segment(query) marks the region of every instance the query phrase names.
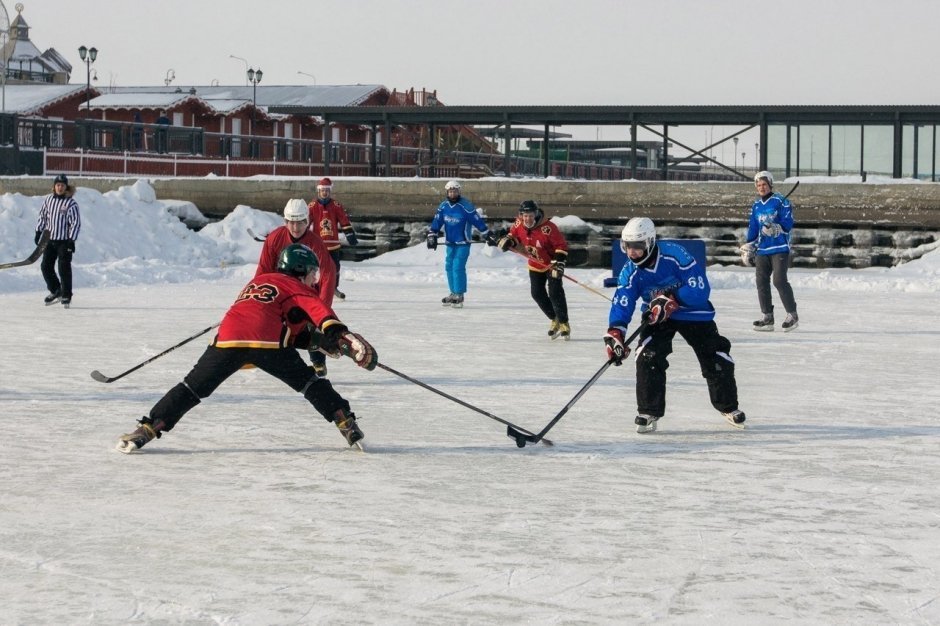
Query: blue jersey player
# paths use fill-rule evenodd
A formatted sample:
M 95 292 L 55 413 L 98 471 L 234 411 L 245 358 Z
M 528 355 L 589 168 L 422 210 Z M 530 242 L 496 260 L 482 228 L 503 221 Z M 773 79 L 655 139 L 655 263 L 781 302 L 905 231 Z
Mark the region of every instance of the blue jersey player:
M 745 264 L 754 264 L 756 268 L 756 283 L 762 318 L 752 323 L 755 331 L 774 331 L 773 301 L 770 289 L 771 277 L 787 314 L 782 326 L 785 333 L 798 327 L 797 307 L 792 288 L 787 277 L 791 248 L 791 233 L 794 223 L 791 204 L 788 199 L 772 191 L 773 179 L 771 172 L 761 171 L 755 175 L 755 186 L 759 197 L 754 202 L 751 209 L 746 243 L 742 247 L 742 254 Z
M 733 427 L 744 428 L 745 414 L 739 408 L 730 341 L 719 334 L 714 320 L 715 310 L 709 300 L 710 288 L 704 269 L 685 248 L 674 242 L 657 242 L 655 225 L 648 217 L 631 218 L 622 231 L 621 246 L 628 258 L 619 277 L 610 312 L 608 333 L 604 338 L 608 357 L 618 365 L 631 351 L 624 343 L 629 324 L 639 302 L 643 321 L 635 357 L 636 367 L 637 433 L 648 433 L 656 430 L 658 420 L 664 416 L 666 404 L 666 372 L 674 336 L 678 333 L 693 349 L 708 387 L 711 403 Z

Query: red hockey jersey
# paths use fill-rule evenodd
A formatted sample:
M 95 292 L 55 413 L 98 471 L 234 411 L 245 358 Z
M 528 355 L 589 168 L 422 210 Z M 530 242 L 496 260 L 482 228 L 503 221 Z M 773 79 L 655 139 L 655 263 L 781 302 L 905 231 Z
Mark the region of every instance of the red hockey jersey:
M 266 238 L 260 254 L 255 277 L 263 274 L 276 272 L 277 262 L 281 251 L 286 247 L 295 243 L 305 245 L 312 249 L 319 261 L 320 267 L 320 277 L 316 290 L 321 299 L 328 307 L 332 307 L 336 285 L 336 267 L 323 240 L 309 228 L 300 239 L 295 241 L 286 226 L 280 226 L 269 233 Z
M 219 328 L 214 345 L 220 348 L 266 348 L 275 349 L 290 346 L 296 334 L 305 328 L 308 319 L 322 330 L 334 324 L 340 323 L 332 309 L 323 303 L 314 290 L 308 287 L 298 278 L 279 273 L 267 273 L 255 277 L 249 284 L 244 287 L 224 317 Z
M 341 243 L 338 236 L 341 231 L 348 234 L 354 232 L 351 224 L 342 204 L 332 199 L 325 205 L 318 200 L 311 201 L 308 205 L 310 211 L 309 218 L 312 230 L 320 236 L 328 249 L 332 251 L 341 248 Z
M 544 217 L 530 230 L 525 227 L 521 218 L 517 218 L 509 233 L 517 243 L 516 249 L 529 257 L 528 267 L 531 271 L 544 272 L 549 270 L 551 261 L 555 258 L 556 252 L 561 252 L 567 257 L 568 245 L 563 235 L 556 225 Z

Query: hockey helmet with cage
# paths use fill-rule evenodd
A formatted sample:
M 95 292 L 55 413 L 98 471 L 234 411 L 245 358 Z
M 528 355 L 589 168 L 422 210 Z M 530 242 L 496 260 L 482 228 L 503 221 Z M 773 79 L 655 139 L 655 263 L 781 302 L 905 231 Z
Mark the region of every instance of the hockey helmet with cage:
M 283 214 L 285 221 L 290 222 L 299 222 L 309 220 L 309 211 L 308 206 L 303 199 L 289 199 L 284 207 Z
M 276 268 L 278 272 L 299 278 L 304 278 L 310 273 L 319 270 L 319 261 L 312 249 L 302 244 L 291 244 L 283 249 L 279 256 Z
M 755 184 L 759 182 L 762 179 L 766 179 L 768 184 L 772 189 L 773 185 L 773 177 L 771 172 L 767 171 L 759 171 L 754 177 Z
M 638 249 L 642 249 L 646 252 L 641 259 L 633 261 L 638 264 L 645 262 L 651 255 L 656 242 L 656 230 L 655 225 L 652 220 L 646 217 L 637 217 L 629 220 L 622 230 L 621 239 L 621 249 L 626 254 L 629 248 Z

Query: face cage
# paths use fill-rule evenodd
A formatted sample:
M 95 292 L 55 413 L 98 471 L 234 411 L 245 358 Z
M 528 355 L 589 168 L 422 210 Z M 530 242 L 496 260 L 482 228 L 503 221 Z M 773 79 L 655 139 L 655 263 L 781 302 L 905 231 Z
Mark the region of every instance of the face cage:
M 650 248 L 648 240 L 636 241 L 627 241 L 621 240 L 620 245 L 622 251 L 626 254 L 628 251 L 628 249 L 638 249 L 642 250 L 648 254 Z

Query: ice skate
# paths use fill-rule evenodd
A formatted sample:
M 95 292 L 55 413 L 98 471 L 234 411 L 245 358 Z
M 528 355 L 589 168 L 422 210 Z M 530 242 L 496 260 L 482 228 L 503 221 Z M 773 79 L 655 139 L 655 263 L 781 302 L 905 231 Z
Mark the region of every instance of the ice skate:
M 729 412 L 723 412 L 722 414 L 731 426 L 740 429 L 745 429 L 745 424 L 746 416 L 744 412 L 737 409 Z
M 550 324 L 550 327 L 547 334 L 549 338 L 554 339 L 559 332 L 560 324 L 557 320 L 553 319 Z
M 799 324 L 798 315 L 794 311 L 793 313 L 788 313 L 785 320 L 782 325 L 783 332 L 789 332 L 796 329 Z
M 762 318 L 753 322 L 753 330 L 758 331 L 766 332 L 774 330 L 774 317 L 772 313 L 762 315 Z
M 561 337 L 565 341 L 570 341 L 570 327 L 568 323 L 559 323 L 559 329 L 558 333 L 555 337 Z
M 44 304 L 47 306 L 53 305 L 59 301 L 61 297 L 61 289 L 51 293 L 44 298 Z
M 364 435 L 358 426 L 354 413 L 345 411 L 341 409 L 337 411 L 333 421 L 350 446 L 354 445 L 360 440 L 364 438 Z
M 140 449 L 150 441 L 161 436 L 162 424 L 155 425 L 151 423 L 149 418 L 145 417 L 139 421 L 139 427 L 131 433 L 122 435 L 117 443 L 116 448 L 119 451 L 126 454 L 132 453 Z
M 464 298 L 463 294 L 454 294 L 454 300 L 452 304 L 452 308 L 463 308 Z
M 443 306 L 451 306 L 455 303 L 458 296 L 454 293 L 450 293 L 441 300 Z
M 660 418 L 651 416 L 650 415 L 640 414 L 635 418 L 636 432 L 642 434 L 655 432 L 657 428 L 657 423 Z
M 71 298 L 67 297 L 61 299 L 61 303 L 65 309 L 71 308 L 70 307 Z

